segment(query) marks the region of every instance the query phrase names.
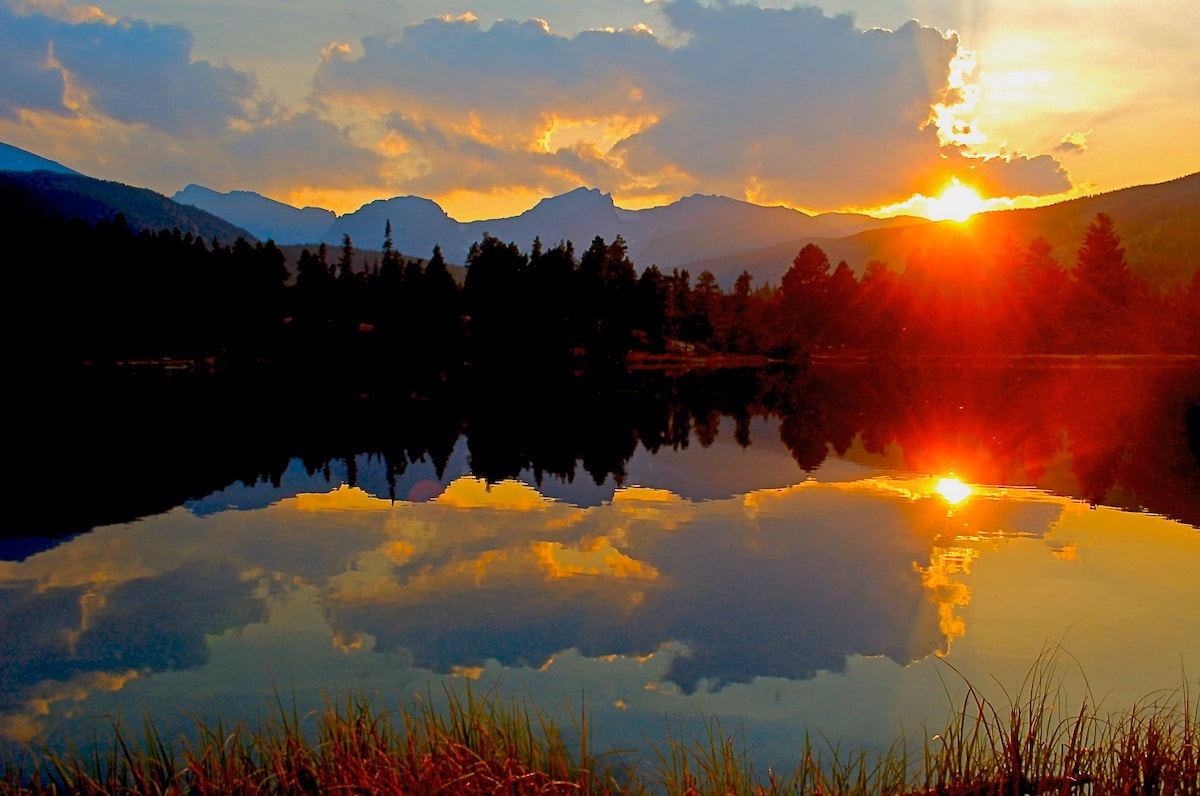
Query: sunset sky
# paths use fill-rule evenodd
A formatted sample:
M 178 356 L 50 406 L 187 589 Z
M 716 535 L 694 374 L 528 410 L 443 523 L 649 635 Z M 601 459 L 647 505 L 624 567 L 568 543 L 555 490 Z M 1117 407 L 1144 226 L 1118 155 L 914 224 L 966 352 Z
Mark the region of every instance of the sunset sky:
M 98 7 L 55 0 L 0 0 L 0 139 L 94 176 L 140 185 L 170 194 L 193 182 L 218 190 L 252 189 L 285 202 L 349 212 L 372 199 L 408 194 L 431 197 L 459 220 L 512 215 L 582 184 L 609 192 L 620 207 L 661 205 L 693 193 L 717 194 L 811 211 L 929 212 L 918 196 L 937 197 L 954 179 L 986 198 L 1062 197 L 1160 181 L 1200 171 L 1200 3 L 1081 0 L 824 0 L 811 7 L 780 0 L 459 0 L 103 0 Z

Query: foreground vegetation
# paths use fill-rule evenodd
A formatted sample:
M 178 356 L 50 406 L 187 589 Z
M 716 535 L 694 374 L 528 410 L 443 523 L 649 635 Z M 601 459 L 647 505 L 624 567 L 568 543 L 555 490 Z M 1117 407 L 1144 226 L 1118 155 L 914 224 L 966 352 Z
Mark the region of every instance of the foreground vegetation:
M 972 686 L 950 712 L 946 729 L 925 739 L 915 752 L 902 740 L 882 755 L 850 750 L 806 733 L 798 742 L 801 763 L 791 772 L 756 771 L 742 734 L 728 734 L 716 720 L 706 720 L 703 736 L 671 736 L 645 761 L 618 750 L 596 755 L 590 747 L 587 712 L 570 712 L 572 728 L 564 730 L 549 715 L 523 701 L 447 691 L 448 708 L 434 709 L 430 698 L 390 712 L 365 695 L 328 703 L 320 715 L 301 716 L 280 703 L 268 721 L 231 727 L 198 722 L 193 736 L 176 742 L 163 738 L 149 721 L 139 742 L 115 723 L 115 741 L 60 753 L 43 750 L 20 761 L 6 760 L 0 775 L 0 794 L 107 793 L 271 794 L 343 791 L 358 793 L 447 793 L 916 794 L 1055 793 L 1200 794 L 1200 692 L 1186 682 L 1180 689 L 1151 697 L 1121 714 L 1104 714 L 1090 696 L 1073 708 L 1066 704 L 1056 653 L 1035 662 L 1019 690 L 997 706 Z

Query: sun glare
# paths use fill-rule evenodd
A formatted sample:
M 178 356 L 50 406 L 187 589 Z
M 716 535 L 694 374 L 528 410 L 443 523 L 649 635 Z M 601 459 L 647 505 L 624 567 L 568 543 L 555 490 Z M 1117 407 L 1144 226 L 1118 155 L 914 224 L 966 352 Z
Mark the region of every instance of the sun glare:
M 952 477 L 939 479 L 935 487 L 935 492 L 952 505 L 957 505 L 962 503 L 969 497 L 972 492 L 971 488 L 960 480 Z
M 964 222 L 973 215 L 986 209 L 986 203 L 974 189 L 959 182 L 955 177 L 938 197 L 929 201 L 927 207 L 927 215 L 932 221 L 952 220 L 958 222 Z

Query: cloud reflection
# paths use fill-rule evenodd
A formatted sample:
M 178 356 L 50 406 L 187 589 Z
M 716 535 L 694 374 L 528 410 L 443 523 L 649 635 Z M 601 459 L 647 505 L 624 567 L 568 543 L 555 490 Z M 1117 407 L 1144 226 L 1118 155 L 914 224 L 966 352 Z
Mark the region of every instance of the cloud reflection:
M 261 509 L 196 516 L 180 510 L 126 525 L 99 529 L 20 562 L 0 562 L 0 617 L 12 642 L 3 660 L 2 729 L 11 738 L 67 721 L 85 701 L 92 716 L 110 704 L 179 699 L 178 679 L 189 672 L 188 698 L 213 706 L 264 697 L 264 672 L 295 677 L 304 690 L 361 682 L 399 684 L 434 677 L 525 680 L 537 693 L 573 693 L 582 687 L 614 714 L 646 717 L 687 693 L 730 709 L 781 717 L 822 701 L 801 683 L 833 683 L 846 699 L 844 681 L 873 671 L 872 689 L 889 688 L 913 662 L 954 649 L 957 663 L 990 644 L 987 617 L 1004 578 L 984 564 L 1027 550 L 1023 568 L 1074 567 L 1098 553 L 1081 542 L 1101 520 L 1119 525 L 1128 515 L 1112 510 L 1097 512 L 1045 493 L 974 486 L 974 497 L 948 515 L 933 478 L 874 478 L 832 483 L 810 482 L 718 500 L 691 502 L 665 490 L 619 489 L 612 501 L 586 509 L 543 498 L 533 487 L 460 478 L 437 499 L 419 503 L 383 501 L 353 487 L 295 497 Z M 1177 524 L 1147 517 L 1147 530 L 1187 555 Z

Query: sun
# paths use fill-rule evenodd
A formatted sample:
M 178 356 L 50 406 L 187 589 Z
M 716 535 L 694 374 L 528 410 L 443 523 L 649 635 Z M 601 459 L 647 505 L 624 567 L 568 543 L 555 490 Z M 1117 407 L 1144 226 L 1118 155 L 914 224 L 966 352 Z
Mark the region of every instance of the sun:
M 938 494 L 951 505 L 958 505 L 965 501 L 972 493 L 972 489 L 956 477 L 947 477 L 939 480 L 936 485 L 934 491 Z
M 927 206 L 927 215 L 932 221 L 952 220 L 958 222 L 966 221 L 973 215 L 986 209 L 986 203 L 972 187 L 960 183 L 957 178 L 953 178 L 951 183 L 943 190 L 939 197 L 929 200 Z

